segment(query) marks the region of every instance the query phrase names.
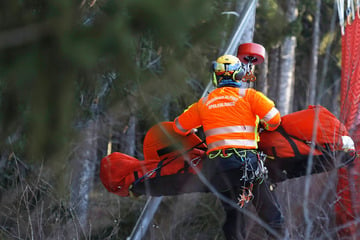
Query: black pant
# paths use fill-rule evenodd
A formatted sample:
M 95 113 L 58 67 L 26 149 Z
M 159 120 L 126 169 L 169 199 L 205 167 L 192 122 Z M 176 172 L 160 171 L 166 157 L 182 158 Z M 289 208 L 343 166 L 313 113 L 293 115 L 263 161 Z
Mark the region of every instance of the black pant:
M 278 202 L 274 193 L 270 191 L 269 186 L 265 180 L 262 184 L 254 184 L 253 192 L 254 198 L 251 202 L 255 208 L 258 215 L 262 221 L 266 224 L 279 235 L 283 235 L 284 229 L 284 220 L 281 212 L 279 206 Z M 226 215 L 225 221 L 223 225 L 223 231 L 225 236 L 227 240 L 234 240 L 245 239 L 245 231 L 246 227 L 245 224 L 247 216 L 242 213 L 236 208 L 223 201 L 222 200 L 222 204 L 225 211 Z M 236 197 L 234 200 L 236 190 L 230 190 L 223 193 L 222 194 L 229 199 L 236 201 Z M 268 235 L 272 236 L 270 232 L 266 231 Z
M 246 164 L 256 170 L 258 159 L 256 152 L 252 151 L 245 151 L 247 153 L 239 155 L 235 153 L 228 157 L 225 157 L 220 155 L 212 159 L 207 159 L 204 163 L 204 173 L 216 190 L 234 203 L 237 203 L 237 197 L 241 191 L 241 187 L 247 183 L 239 180 L 244 176 Z M 252 202 L 260 219 L 272 229 L 280 235 L 282 235 L 284 222 L 282 214 L 280 210 L 278 202 L 274 193 L 270 191 L 269 185 L 266 180 L 255 179 L 252 181 L 253 185 L 253 189 L 252 192 L 254 196 Z M 224 234 L 227 240 L 236 240 L 245 238 L 245 218 L 247 217 L 236 208 L 226 202 L 222 201 L 223 206 L 226 214 L 226 218 L 223 227 Z

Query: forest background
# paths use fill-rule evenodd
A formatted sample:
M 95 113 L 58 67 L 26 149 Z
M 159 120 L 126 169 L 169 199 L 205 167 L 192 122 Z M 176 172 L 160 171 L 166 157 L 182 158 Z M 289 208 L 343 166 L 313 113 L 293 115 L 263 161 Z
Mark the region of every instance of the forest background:
M 236 15 L 223 12 L 240 11 L 246 0 L 183 0 L 179 1 L 117 0 L 70 1 L 18 0 L 20 1 L 0 1 L 0 239 L 124 239 L 129 236 L 147 198 L 121 198 L 107 192 L 99 180 L 99 164 L 102 157 L 112 151 L 119 151 L 143 160 L 142 142 L 147 130 L 156 123 L 173 119 L 201 96 L 210 80 L 210 65 L 223 51 L 238 20 Z M 261 0 L 257 4 L 253 41 L 262 44 L 267 50 L 266 61 L 256 68 L 257 88 L 273 99 L 283 114 L 304 109 L 310 104 L 321 104 L 339 117 L 339 89 L 341 74 L 341 31 L 337 24 L 337 10 L 332 0 L 311 1 Z M 167 197 L 162 203 L 147 234 L 147 239 L 223 239 L 221 228 L 223 213 L 218 200 L 210 194 L 189 194 L 175 197 Z M 336 239 L 333 210 L 336 194 L 336 173 L 330 172 L 311 177 L 313 183 L 307 209 L 303 210 L 303 178 L 292 180 L 278 186 L 277 193 L 281 199 L 290 232 L 301 239 L 306 230 L 314 238 Z M 254 231 L 256 222 L 247 227 L 251 233 L 248 238 L 258 239 L 261 231 Z

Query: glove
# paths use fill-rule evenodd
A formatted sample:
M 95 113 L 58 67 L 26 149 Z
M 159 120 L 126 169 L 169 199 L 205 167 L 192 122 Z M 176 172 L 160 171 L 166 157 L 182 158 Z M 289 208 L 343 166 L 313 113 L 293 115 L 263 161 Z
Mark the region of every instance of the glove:
M 260 130 L 262 128 L 264 130 L 268 130 L 268 126 L 267 122 L 262 119 L 260 121 Z
M 346 152 L 351 151 L 355 151 L 355 146 L 354 142 L 351 137 L 347 136 L 341 136 L 343 145 L 342 146 L 342 150 Z
M 191 129 L 187 135 L 187 136 L 192 134 L 196 134 L 198 130 L 199 129 L 194 128 L 192 129 Z

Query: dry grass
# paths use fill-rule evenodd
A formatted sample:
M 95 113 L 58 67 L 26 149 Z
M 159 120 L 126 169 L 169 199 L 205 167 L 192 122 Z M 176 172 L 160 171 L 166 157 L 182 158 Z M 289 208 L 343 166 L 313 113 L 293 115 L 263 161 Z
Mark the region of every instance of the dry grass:
M 89 228 L 85 230 L 80 227 L 76 215 L 65 199 L 58 198 L 56 190 L 41 174 L 25 177 L 20 177 L 14 186 L 2 190 L 1 194 L 0 217 L 0 239 L 95 239 L 114 239 L 125 240 L 131 233 L 146 201 L 146 197 L 132 198 L 119 197 L 106 191 L 97 179 L 90 196 L 89 215 Z M 310 189 L 308 197 L 305 190 L 306 182 L 306 177 L 286 181 L 278 185 L 276 189 L 285 217 L 290 239 L 338 239 L 334 222 L 334 206 L 336 198 L 336 171 L 309 176 Z M 157 240 L 172 240 L 195 239 L 204 240 L 208 239 L 223 240 L 224 236 L 221 229 L 224 216 L 220 201 L 211 193 L 194 193 L 171 197 L 165 197 L 154 217 L 144 239 Z M 265 239 L 263 229 L 256 223 L 249 219 L 247 226 L 248 240 Z M 253 212 L 253 208 L 250 204 L 247 209 Z

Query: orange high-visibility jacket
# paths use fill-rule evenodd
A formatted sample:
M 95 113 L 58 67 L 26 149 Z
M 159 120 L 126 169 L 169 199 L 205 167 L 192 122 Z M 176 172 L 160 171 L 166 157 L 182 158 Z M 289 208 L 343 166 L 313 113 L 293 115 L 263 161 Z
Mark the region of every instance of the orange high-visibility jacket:
M 258 130 L 259 119 L 267 131 L 271 131 L 276 129 L 279 125 L 281 120 L 279 111 L 275 107 L 274 102 L 261 93 L 251 88 L 246 89 L 231 87 L 222 87 L 214 90 L 206 97 L 202 98 L 197 102 L 193 104 L 179 116 L 174 120 L 174 130 L 181 135 L 186 135 L 194 128 L 202 126 L 206 137 L 206 141 L 208 145 L 208 153 L 214 150 L 232 148 L 257 149 L 257 142 L 259 141 Z

